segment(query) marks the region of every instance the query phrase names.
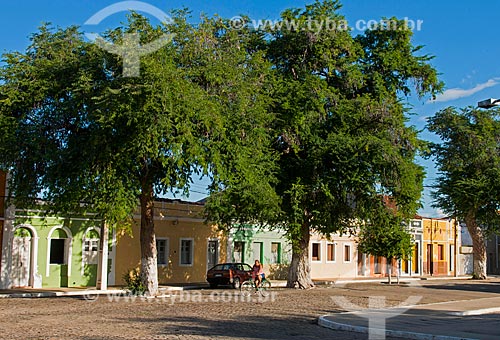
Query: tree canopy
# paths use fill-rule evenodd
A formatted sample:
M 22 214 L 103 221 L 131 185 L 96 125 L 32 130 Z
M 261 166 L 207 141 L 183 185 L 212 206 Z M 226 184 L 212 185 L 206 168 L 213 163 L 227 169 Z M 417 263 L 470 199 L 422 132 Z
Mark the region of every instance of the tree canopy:
M 485 237 L 500 229 L 500 123 L 499 118 L 500 110 L 496 109 L 485 110 L 469 107 L 462 110 L 450 107 L 436 113 L 433 117 L 429 118 L 427 128 L 438 135 L 443 142 L 437 143 L 431 143 L 431 153 L 436 161 L 439 172 L 435 182 L 435 189 L 433 193 L 435 204 L 448 214 L 464 220 L 473 240 L 474 254 L 474 277 L 479 278 L 486 278 L 486 260 Z
M 153 202 L 155 197 L 177 189 L 187 192 L 194 176 L 210 175 L 214 187 L 219 187 L 222 180 L 252 188 L 262 199 L 270 191 L 263 180 L 256 186 L 249 186 L 249 179 L 268 178 L 264 175 L 273 169 L 268 153 L 262 150 L 262 140 L 267 140 L 267 97 L 260 94 L 267 89 L 262 83 L 270 69 L 260 53 L 250 53 L 250 31 L 232 31 L 224 29 L 224 20 L 205 18 L 196 28 L 187 23 L 186 12 L 180 10 L 171 23 L 154 27 L 142 16 L 132 12 L 128 23 L 107 33 L 105 41 L 125 48 L 133 39 L 127 39 L 127 34 L 138 34 L 141 46 L 161 38 L 165 34 L 173 34 L 174 39 L 156 51 L 140 57 L 140 74 L 136 77 L 125 77 L 121 58 L 84 39 L 76 27 L 54 29 L 47 24 L 31 37 L 32 43 L 25 52 L 6 53 L 0 73 L 1 82 L 0 109 L 2 136 L 2 166 L 10 171 L 9 188 L 16 204 L 30 204 L 41 198 L 45 200 L 47 212 L 72 212 L 87 208 L 111 226 L 118 222 L 123 225 L 141 203 L 141 270 L 144 284 L 150 294 L 157 292 L 156 255 Z
M 310 232 L 325 234 L 355 230 L 364 221 L 374 221 L 386 214 L 388 209 L 382 198 L 389 195 L 397 207 L 395 215 L 411 217 L 418 207 L 424 173 L 422 167 L 415 163 L 415 157 L 424 144 L 419 140 L 415 129 L 406 125 L 408 110 L 402 97 L 414 94 L 421 97 L 438 93 L 443 85 L 438 80 L 436 71 L 429 62 L 432 57 L 419 54 L 421 47 L 411 45 L 412 32 L 405 28 L 404 22 L 391 18 L 397 25 L 397 29 L 382 26 L 355 37 L 347 29 L 311 30 L 306 23 L 312 21 L 319 22 L 328 20 L 338 23 L 346 19 L 339 13 L 341 6 L 338 1 L 317 1 L 303 9 L 290 9 L 282 13 L 281 22 L 296 22 L 296 29 L 284 24 L 269 28 L 261 46 L 273 68 L 272 111 L 276 116 L 273 122 L 270 145 L 278 156 L 276 178 L 273 187 L 280 199 L 280 212 L 269 224 L 282 226 L 294 246 L 291 268 L 288 280 L 288 286 L 307 288 L 312 286 L 309 273 L 308 250 Z M 240 203 L 232 197 L 227 200 L 236 205 Z
M 32 43 L 25 52 L 6 53 L 0 73 L 0 117 L 2 165 L 11 172 L 10 189 L 18 203 L 29 203 L 42 196 L 52 211 L 70 211 L 81 208 L 91 209 L 111 225 L 129 218 L 139 202 L 141 207 L 141 265 L 144 284 L 152 295 L 157 291 L 156 259 L 153 201 L 155 196 L 177 189 L 187 192 L 194 176 L 206 175 L 211 178 L 210 195 L 206 207 L 207 217 L 221 226 L 255 222 L 283 228 L 294 245 L 288 286 L 311 287 L 307 247 L 311 232 L 326 234 L 348 231 L 366 221 L 375 221 L 388 212 L 383 197 L 390 196 L 396 206 L 395 213 L 398 217 L 409 216 L 417 209 L 422 186 L 423 170 L 414 160 L 422 145 L 415 128 L 407 126 L 408 109 L 403 97 L 415 94 L 420 97 L 436 94 L 442 87 L 428 55 L 420 55 L 420 47 L 411 44 L 412 33 L 401 20 L 391 19 L 398 25 L 382 26 L 355 37 L 345 29 L 308 29 L 309 21 L 344 20 L 337 0 L 316 1 L 302 9 L 290 9 L 282 13 L 281 22 L 294 20 L 300 26 L 277 25 L 265 31 L 250 28 L 232 29 L 229 21 L 217 17 L 203 18 L 197 26 L 188 24 L 186 11 L 177 11 L 171 23 L 153 26 L 143 17 L 132 12 L 129 22 L 107 33 L 105 41 L 121 46 L 137 41 L 126 36 L 133 33 L 143 47 L 170 33 L 174 39 L 157 50 L 140 58 L 139 77 L 124 77 L 123 68 L 128 62 L 83 39 L 77 28 L 55 29 L 45 25 L 32 38 Z

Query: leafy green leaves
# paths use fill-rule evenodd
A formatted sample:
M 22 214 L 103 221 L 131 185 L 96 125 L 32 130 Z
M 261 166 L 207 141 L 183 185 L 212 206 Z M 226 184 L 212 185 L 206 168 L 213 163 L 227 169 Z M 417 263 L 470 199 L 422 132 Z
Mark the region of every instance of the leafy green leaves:
M 367 254 L 384 257 L 391 259 L 406 259 L 411 258 L 413 246 L 413 241 L 411 236 L 400 218 L 389 212 L 385 212 L 373 217 L 371 221 L 366 221 L 360 228 L 358 234 L 358 251 Z
M 450 107 L 437 113 L 429 119 L 427 128 L 441 137 L 443 143 L 434 143 L 430 145 L 432 154 L 437 162 L 439 173 L 436 183 L 436 189 L 433 194 L 437 206 L 441 207 L 445 212 L 463 218 L 467 216 L 475 216 L 477 223 L 487 231 L 497 231 L 500 225 L 500 217 L 498 213 L 500 206 L 499 196 L 500 166 L 500 125 L 498 109 L 483 110 L 470 107 L 460 110 Z
M 339 30 L 316 32 L 305 30 L 283 30 L 274 32 L 268 44 L 267 54 L 275 66 L 278 82 L 275 91 L 274 111 L 278 113 L 274 129 L 276 151 L 280 153 L 277 192 L 282 198 L 282 224 L 303 228 L 304 223 L 319 233 L 345 232 L 366 221 L 374 221 L 389 208 L 380 203 L 383 196 L 390 196 L 398 208 L 390 213 L 408 217 L 415 213 L 422 188 L 423 169 L 415 163 L 414 158 L 424 144 L 418 139 L 416 130 L 405 125 L 407 109 L 398 97 L 402 94 L 409 96 L 413 82 L 419 95 L 434 94 L 442 88 L 436 77 L 436 71 L 427 63 L 428 57 L 413 54 L 419 49 L 412 46 L 410 30 L 399 30 L 399 25 L 394 31 L 381 27 L 354 38 L 346 31 Z M 304 9 L 284 12 L 281 20 L 342 20 L 337 1 L 317 1 Z
M 208 175 L 212 178 L 206 216 L 226 227 L 233 223 L 257 222 L 285 226 L 291 235 L 305 235 L 294 228 L 306 226 L 321 233 L 347 231 L 361 221 L 374 220 L 389 209 L 380 203 L 383 196 L 391 196 L 398 209 L 393 211 L 398 217 L 409 216 L 417 209 L 422 185 L 423 170 L 413 160 L 423 145 L 414 129 L 406 126 L 407 109 L 399 96 L 411 94 L 413 84 L 418 95 L 433 95 L 442 88 L 427 56 L 416 55 L 419 48 L 411 45 L 411 32 L 404 30 L 389 31 L 381 27 L 354 38 L 347 30 L 299 30 L 283 25 L 265 33 L 248 29 L 231 30 L 228 21 L 217 17 L 204 19 L 195 27 L 188 24 L 185 11 L 180 11 L 169 25 L 153 27 L 140 15 L 132 13 L 128 23 L 107 33 L 106 41 L 119 45 L 126 41 L 124 34 L 138 32 L 141 45 L 147 44 L 166 34 L 175 34 L 174 40 L 157 51 L 141 57 L 141 77 L 124 78 L 122 60 L 84 40 L 76 28 L 55 29 L 45 26 L 33 36 L 32 44 L 25 53 L 5 54 L 5 66 L 1 68 L 0 125 L 4 133 L 0 146 L 5 153 L 3 165 L 12 172 L 11 189 L 17 200 L 29 200 L 41 195 L 53 204 L 53 209 L 66 211 L 79 208 L 82 201 L 98 210 L 99 215 L 109 221 L 119 221 L 136 208 L 138 196 L 154 187 L 156 195 L 179 189 L 187 192 L 193 176 Z M 286 10 L 281 19 L 300 22 L 329 20 L 337 22 L 342 20 L 339 1 L 317 1 L 303 9 Z
M 261 52 L 249 53 L 255 38 L 249 30 L 239 32 L 225 30 L 223 20 L 206 18 L 196 29 L 186 22 L 185 13 L 180 13 L 170 25 L 154 27 L 140 15 L 132 13 L 127 24 L 108 32 L 105 39 L 120 47 L 126 41 L 125 34 L 138 33 L 141 45 L 147 44 L 168 33 L 175 33 L 175 40 L 156 51 L 141 57 L 141 72 L 139 77 L 123 77 L 123 60 L 84 40 L 77 28 L 54 29 L 44 25 L 32 38 L 32 44 L 25 53 L 6 54 L 1 73 L 0 117 L 3 134 L 1 147 L 4 152 L 3 167 L 11 172 L 10 189 L 18 204 L 29 203 L 40 197 L 47 201 L 47 209 L 52 212 L 65 212 L 91 209 L 110 224 L 126 220 L 136 209 L 140 195 L 154 187 L 156 196 L 178 189 L 188 192 L 193 175 L 209 175 L 213 178 L 212 192 L 217 192 L 224 188 L 246 188 L 233 191 L 248 201 L 276 202 L 276 196 L 266 180 L 273 171 L 273 156 L 268 151 L 268 128 L 273 116 L 267 110 L 271 99 L 263 94 L 268 91 L 270 69 Z

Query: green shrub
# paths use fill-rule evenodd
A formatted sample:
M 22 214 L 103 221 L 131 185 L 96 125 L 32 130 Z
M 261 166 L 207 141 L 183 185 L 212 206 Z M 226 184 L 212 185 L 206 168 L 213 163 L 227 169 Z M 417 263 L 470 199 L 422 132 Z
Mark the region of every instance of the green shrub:
M 136 268 L 130 270 L 122 276 L 126 284 L 126 288 L 131 294 L 136 295 L 144 295 L 146 288 L 142 281 L 140 270 L 140 269 Z

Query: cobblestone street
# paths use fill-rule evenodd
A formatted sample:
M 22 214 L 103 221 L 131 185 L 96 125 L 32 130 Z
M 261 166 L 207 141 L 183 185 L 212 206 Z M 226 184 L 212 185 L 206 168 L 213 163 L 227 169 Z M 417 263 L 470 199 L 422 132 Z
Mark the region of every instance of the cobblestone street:
M 419 303 L 428 303 L 496 296 L 500 287 L 498 279 L 481 282 L 458 280 L 428 282 L 424 281 L 400 286 L 377 283 L 360 283 L 331 287 L 320 287 L 307 291 L 275 289 L 268 298 L 251 297 L 249 301 L 242 298 L 237 291 L 230 289 L 208 289 L 173 292 L 171 296 L 153 299 L 99 296 L 95 301 L 77 298 L 0 299 L 0 338 L 5 339 L 204 339 L 208 338 L 229 339 L 367 339 L 367 335 L 329 330 L 317 325 L 317 318 L 321 315 L 344 311 L 334 302 L 341 295 L 354 304 L 362 306 L 367 304 L 369 297 L 383 297 L 388 305 L 395 305 L 411 296 L 419 297 Z

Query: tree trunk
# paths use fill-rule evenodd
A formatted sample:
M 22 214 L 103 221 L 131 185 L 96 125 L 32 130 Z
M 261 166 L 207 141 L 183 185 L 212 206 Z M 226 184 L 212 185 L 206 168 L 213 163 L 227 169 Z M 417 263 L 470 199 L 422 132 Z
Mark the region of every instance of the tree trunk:
M 466 225 L 473 242 L 473 278 L 482 280 L 487 278 L 486 263 L 487 265 L 487 257 L 486 246 L 483 231 L 476 221 L 474 214 L 468 214 L 465 219 Z
M 154 227 L 154 208 L 153 185 L 145 185 L 140 197 L 141 209 L 141 229 L 140 233 L 141 251 L 141 273 L 142 281 L 146 289 L 146 294 L 153 296 L 157 295 L 158 291 L 157 255 L 155 234 Z
M 388 278 L 388 284 L 391 285 L 392 283 L 392 259 L 387 259 Z
M 396 275 L 397 283 L 399 286 L 400 282 L 400 266 L 399 259 L 396 259 Z
M 310 267 L 308 254 L 309 250 L 309 246 L 310 232 L 308 223 L 304 223 L 301 227 L 301 238 L 293 245 L 292 260 L 289 270 L 287 284 L 287 288 L 293 288 L 308 289 L 314 287 L 310 274 Z

